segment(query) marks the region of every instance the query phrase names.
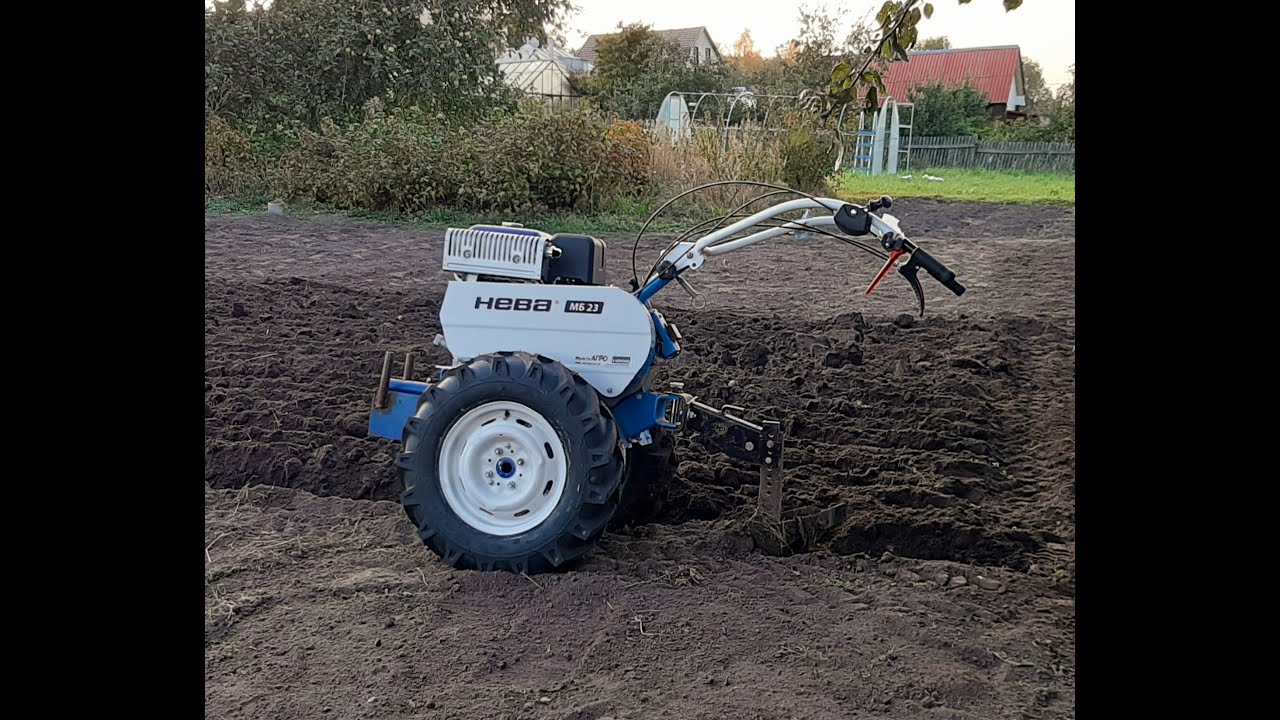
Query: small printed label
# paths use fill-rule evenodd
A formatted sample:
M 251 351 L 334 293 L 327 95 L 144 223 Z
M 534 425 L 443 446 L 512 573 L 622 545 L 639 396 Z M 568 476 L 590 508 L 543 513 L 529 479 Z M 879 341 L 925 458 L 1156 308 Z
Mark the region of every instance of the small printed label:
M 629 365 L 631 362 L 631 358 L 628 356 L 613 356 L 612 363 L 616 365 Z
M 566 301 L 564 307 L 566 313 L 602 314 L 603 309 L 603 302 L 591 301 Z
M 610 362 L 610 356 L 606 355 L 594 355 L 590 356 L 575 356 L 575 363 L 585 365 L 602 365 Z

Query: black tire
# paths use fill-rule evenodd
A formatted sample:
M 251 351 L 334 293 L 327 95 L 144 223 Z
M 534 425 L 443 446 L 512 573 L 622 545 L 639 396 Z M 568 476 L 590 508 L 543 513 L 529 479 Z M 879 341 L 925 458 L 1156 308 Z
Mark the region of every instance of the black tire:
M 617 509 L 618 491 L 622 479 L 623 461 L 614 419 L 587 381 L 553 359 L 530 354 L 504 352 L 475 358 L 467 364 L 450 369 L 422 395 L 415 415 L 407 421 L 403 434 L 403 449 L 396 462 L 404 489 L 401 503 L 425 545 L 455 568 L 536 573 L 560 567 L 584 554 L 600 536 Z M 442 443 L 451 427 L 469 410 L 494 401 L 518 402 L 541 415 L 552 426 L 566 449 L 567 477 L 562 496 L 551 515 L 539 525 L 516 535 L 492 535 L 470 526 L 451 509 L 441 489 L 438 461 Z
M 634 526 L 649 523 L 658 518 L 667 506 L 671 486 L 678 464 L 675 448 L 675 438 L 673 433 L 660 427 L 652 431 L 653 441 L 648 445 L 632 445 L 627 451 L 619 511 L 611 524 L 615 527 Z

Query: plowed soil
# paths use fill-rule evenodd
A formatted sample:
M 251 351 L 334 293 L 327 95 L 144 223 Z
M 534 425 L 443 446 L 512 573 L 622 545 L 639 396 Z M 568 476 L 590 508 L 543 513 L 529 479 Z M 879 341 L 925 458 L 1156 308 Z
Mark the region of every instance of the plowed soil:
M 779 559 L 759 552 L 741 528 L 755 507 L 756 471 L 720 455 L 715 437 L 682 436 L 664 511 L 650 523 L 618 527 L 572 572 L 532 577 L 452 571 L 423 549 L 397 504 L 393 443 L 366 437 L 368 409 L 384 350 L 416 353 L 420 379 L 448 355 L 431 344 L 446 280 L 439 267 L 442 233 L 332 219 L 206 217 L 206 688 L 208 717 L 551 718 L 1066 718 L 1074 715 L 1074 211 L 1068 209 L 902 201 L 894 209 L 906 232 L 954 269 L 970 290 L 960 299 L 926 278 L 928 314 L 916 318 L 910 288 L 894 274 L 869 298 L 862 291 L 878 268 L 875 259 L 823 238 L 761 245 L 714 261 L 693 277 L 702 308 L 674 287 L 654 302 L 685 334 L 684 354 L 659 369 L 658 382 L 679 381 L 707 403 L 743 405 L 751 417 L 782 420 L 787 436 L 786 509 L 844 504 L 848 516 L 803 553 Z M 626 285 L 631 238 L 609 239 L 611 282 Z M 655 236 L 640 247 L 644 268 L 664 242 Z

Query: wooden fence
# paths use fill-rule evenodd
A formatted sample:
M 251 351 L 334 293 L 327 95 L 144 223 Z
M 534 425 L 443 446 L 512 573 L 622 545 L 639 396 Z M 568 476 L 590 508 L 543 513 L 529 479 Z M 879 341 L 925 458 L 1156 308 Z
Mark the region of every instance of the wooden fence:
M 995 142 L 981 141 L 975 137 L 913 137 L 910 141 L 910 165 L 911 169 L 940 168 L 977 168 L 993 170 L 1017 170 L 1035 172 L 1075 173 L 1075 143 L 1044 142 Z

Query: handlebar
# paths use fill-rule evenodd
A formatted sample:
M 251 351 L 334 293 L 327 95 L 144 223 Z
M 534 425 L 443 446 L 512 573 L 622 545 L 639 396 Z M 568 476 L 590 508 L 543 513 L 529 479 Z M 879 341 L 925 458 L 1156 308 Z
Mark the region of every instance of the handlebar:
M 937 281 L 950 290 L 957 296 L 963 295 L 966 289 L 956 278 L 956 274 L 928 253 L 914 244 L 907 241 L 913 249 L 908 263 L 917 265 L 922 268 Z
M 917 277 L 920 268 L 959 297 L 967 290 L 956 278 L 955 273 L 903 235 L 896 218 L 890 215 L 876 216 L 873 211 L 890 209 L 894 201 L 888 196 L 882 196 L 862 207 L 838 199 L 807 196 L 774 205 L 724 226 L 720 226 L 695 241 L 679 239 L 670 246 L 636 292 L 641 301 L 646 301 L 668 283 L 687 270 L 697 270 L 709 258 L 740 249 L 778 236 L 803 230 L 834 226 L 847 235 L 857 236 L 873 234 L 887 253 L 887 261 L 865 292 L 869 295 L 887 273 L 906 255 L 906 261 L 897 269 L 911 285 L 924 312 L 924 294 Z M 758 228 L 754 227 L 786 213 L 805 209 L 806 217 Z M 809 217 L 808 210 L 823 209 L 833 213 L 827 216 Z M 745 236 L 736 235 L 749 230 L 755 231 Z

